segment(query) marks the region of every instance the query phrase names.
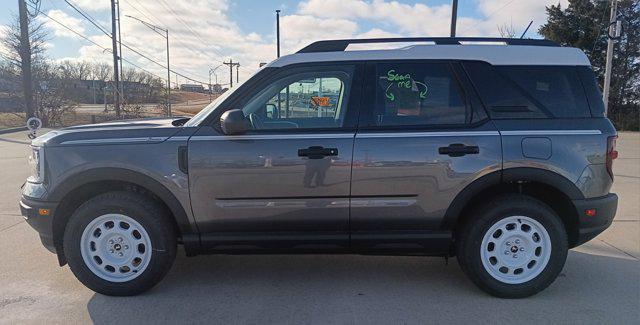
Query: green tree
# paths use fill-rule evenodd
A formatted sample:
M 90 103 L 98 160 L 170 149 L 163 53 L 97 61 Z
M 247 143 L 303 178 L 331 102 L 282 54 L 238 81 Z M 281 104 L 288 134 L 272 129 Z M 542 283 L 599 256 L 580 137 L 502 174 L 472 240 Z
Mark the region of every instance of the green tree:
M 609 106 L 609 117 L 615 122 L 617 129 L 639 129 L 640 120 L 640 0 L 619 0 L 618 5 L 618 12 L 623 25 L 622 37 L 614 44 L 614 51 L 612 77 Z M 601 86 L 604 78 L 608 27 L 611 1 L 575 0 L 569 0 L 569 5 L 564 9 L 559 5 L 552 5 L 546 8 L 548 17 L 547 23 L 541 26 L 538 32 L 547 39 L 555 41 L 562 45 L 576 47 L 582 49 L 588 56 Z

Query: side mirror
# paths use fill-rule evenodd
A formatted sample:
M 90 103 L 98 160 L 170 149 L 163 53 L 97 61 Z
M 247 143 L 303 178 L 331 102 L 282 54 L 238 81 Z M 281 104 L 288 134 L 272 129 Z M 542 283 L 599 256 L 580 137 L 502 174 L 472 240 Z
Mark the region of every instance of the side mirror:
M 225 112 L 221 115 L 220 119 L 222 131 L 227 135 L 232 135 L 243 134 L 247 132 L 250 128 L 250 124 L 249 120 L 245 117 L 243 111 L 238 109 L 233 109 Z

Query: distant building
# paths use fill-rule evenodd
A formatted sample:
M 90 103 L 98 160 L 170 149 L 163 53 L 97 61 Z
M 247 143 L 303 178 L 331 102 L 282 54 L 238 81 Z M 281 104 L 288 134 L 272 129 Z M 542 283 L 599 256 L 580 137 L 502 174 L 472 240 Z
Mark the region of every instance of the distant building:
M 180 86 L 180 90 L 183 91 L 194 92 L 205 93 L 205 89 L 203 85 L 199 84 L 181 84 Z

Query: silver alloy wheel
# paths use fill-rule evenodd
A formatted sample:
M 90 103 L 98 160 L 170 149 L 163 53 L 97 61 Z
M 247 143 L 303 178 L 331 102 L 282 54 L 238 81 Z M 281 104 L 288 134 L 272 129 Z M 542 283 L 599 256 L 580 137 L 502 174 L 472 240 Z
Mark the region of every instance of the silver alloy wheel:
M 152 254 L 152 248 L 150 238 L 146 230 L 137 221 L 123 214 L 106 214 L 98 217 L 86 226 L 82 234 L 80 246 L 82 257 L 86 266 L 96 275 L 104 280 L 112 282 L 124 282 L 132 280 L 141 275 L 148 265 Z
M 520 284 L 531 280 L 537 276 L 544 270 L 550 259 L 552 247 L 549 235 L 544 226 L 532 218 L 524 216 L 510 216 L 495 223 L 484 235 L 480 249 L 482 263 L 485 269 L 494 279 L 507 284 Z

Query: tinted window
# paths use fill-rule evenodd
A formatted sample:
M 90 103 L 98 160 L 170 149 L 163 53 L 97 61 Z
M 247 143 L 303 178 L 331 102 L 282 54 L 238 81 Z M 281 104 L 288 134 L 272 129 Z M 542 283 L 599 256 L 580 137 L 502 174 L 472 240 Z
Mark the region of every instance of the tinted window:
M 583 66 L 585 67 L 578 67 L 577 69 L 581 79 L 589 104 L 591 111 L 592 116 L 597 117 L 604 117 L 604 103 L 602 98 L 602 94 L 600 90 L 593 70 L 589 67 Z
M 375 79 L 376 84 L 374 114 L 371 124 L 375 126 L 419 126 L 461 124 L 466 123 L 468 114 L 466 105 L 457 83 L 448 64 L 444 63 L 387 63 L 377 65 Z
M 478 62 L 469 62 L 464 64 L 467 71 L 480 95 L 488 109 L 492 118 L 561 118 L 584 117 L 590 116 L 583 89 L 574 67 L 544 66 L 500 66 L 494 67 L 486 63 Z
M 351 74 L 341 71 L 320 71 L 294 74 L 269 83 L 267 87 L 252 98 L 242 109 L 246 116 L 250 119 L 253 129 L 258 130 L 333 128 L 342 127 L 346 113 L 346 98 L 351 80 Z
M 487 108 L 492 118 L 544 118 L 548 116 L 543 110 L 525 96 L 516 88 L 512 82 L 502 76 L 490 65 L 486 63 L 476 62 L 464 63 L 464 65 L 474 85 Z
M 515 66 L 511 67 L 503 66 L 499 66 L 498 70 L 515 82 L 523 92 L 530 96 L 537 104 L 543 106 L 555 117 L 562 118 L 585 117 L 589 117 L 590 114 L 582 86 L 574 67 L 537 67 Z

